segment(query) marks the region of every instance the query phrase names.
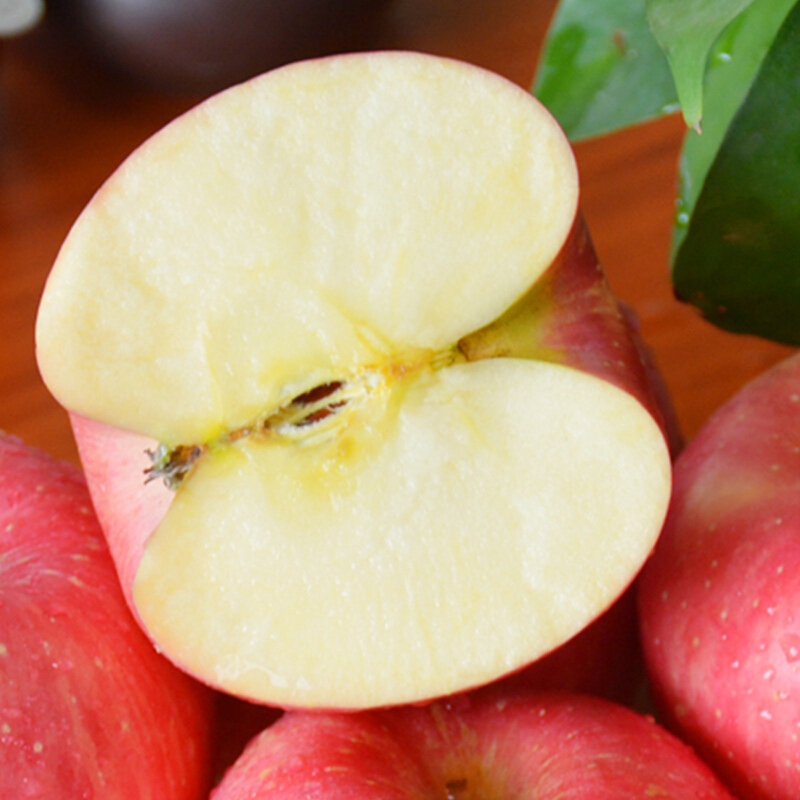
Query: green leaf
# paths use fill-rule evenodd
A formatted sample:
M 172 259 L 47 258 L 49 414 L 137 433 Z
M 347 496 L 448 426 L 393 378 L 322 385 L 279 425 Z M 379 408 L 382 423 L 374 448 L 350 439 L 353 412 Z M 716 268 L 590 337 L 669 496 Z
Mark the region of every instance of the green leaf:
M 673 239 L 673 255 L 681 244 L 707 173 L 717 154 L 735 113 L 743 101 L 786 16 L 798 0 L 755 0 L 752 4 L 722 32 L 710 54 L 705 80 L 703 130 L 702 135 L 692 129 L 686 136 L 681 153 L 679 168 L 679 192 L 675 232 Z
M 754 0 L 646 0 L 646 15 L 653 33 L 666 54 L 673 74 L 682 111 L 688 126 L 699 129 L 703 111 L 703 81 L 709 53 L 716 39 L 732 20 L 742 12 Z
M 562 0 L 555 14 L 547 35 L 532 91 L 552 112 L 572 140 L 598 135 L 656 117 L 676 109 L 677 97 L 672 76 L 665 56 L 650 30 L 644 12 L 644 0 Z
M 744 100 L 735 114 L 699 193 L 688 228 L 674 258 L 672 277 L 677 296 L 695 305 L 712 323 L 726 330 L 756 335 L 794 346 L 800 346 L 800 3 L 790 10 Z

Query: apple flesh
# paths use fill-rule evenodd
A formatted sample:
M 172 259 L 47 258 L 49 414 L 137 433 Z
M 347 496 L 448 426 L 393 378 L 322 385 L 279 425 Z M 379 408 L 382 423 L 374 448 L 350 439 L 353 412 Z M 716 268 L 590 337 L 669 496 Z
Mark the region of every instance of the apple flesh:
M 669 724 L 682 733 L 728 782 L 737 796 L 751 800 L 787 800 L 798 797 L 800 700 L 800 469 L 800 357 L 792 356 L 748 385 L 714 413 L 676 462 L 674 500 L 662 538 L 641 577 L 639 602 L 644 654 L 658 705 Z
M 395 800 L 442 797 L 457 800 L 534 797 L 538 800 L 666 798 L 673 800 L 733 800 L 732 796 L 692 750 L 649 718 L 609 701 L 578 694 L 493 691 L 419 707 L 405 707 L 351 715 L 290 712 L 254 739 L 212 794 L 212 800 L 341 798 Z
M 66 239 L 44 291 L 37 323 L 37 359 L 48 387 L 71 414 L 84 468 L 131 607 L 159 647 L 185 670 L 226 691 L 272 705 L 352 709 L 424 700 L 486 683 L 553 651 L 606 609 L 629 586 L 660 532 L 670 493 L 671 463 L 646 370 L 626 321 L 602 274 L 578 209 L 577 173 L 569 143 L 550 115 L 529 93 L 494 74 L 453 60 L 396 52 L 350 55 L 290 65 L 218 95 L 168 126 L 134 153 L 92 200 Z
M 156 797 L 165 800 L 198 800 L 209 791 L 209 755 L 211 751 L 211 693 L 157 654 L 128 611 L 82 475 L 74 466 L 61 463 L 7 435 L 0 435 L 0 797 L 82 797 Z

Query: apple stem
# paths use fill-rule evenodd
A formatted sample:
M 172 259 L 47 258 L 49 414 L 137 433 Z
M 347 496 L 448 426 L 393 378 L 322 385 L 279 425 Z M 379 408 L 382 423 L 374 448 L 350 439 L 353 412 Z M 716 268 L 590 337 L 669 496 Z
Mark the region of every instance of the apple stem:
M 467 789 L 467 781 L 466 778 L 450 780 L 445 785 L 447 800 L 457 800 L 464 797 L 464 794 Z

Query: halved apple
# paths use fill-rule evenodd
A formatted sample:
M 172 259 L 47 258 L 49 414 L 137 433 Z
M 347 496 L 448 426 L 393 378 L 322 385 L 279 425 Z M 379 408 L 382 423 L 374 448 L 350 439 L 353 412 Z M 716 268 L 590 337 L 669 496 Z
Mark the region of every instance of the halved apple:
M 82 461 L 129 600 L 146 630 L 167 656 L 198 677 L 233 694 L 284 707 L 359 708 L 423 700 L 488 682 L 547 654 L 600 614 L 632 581 L 661 530 L 670 491 L 670 459 L 637 345 L 602 275 L 579 214 L 577 170 L 568 141 L 545 109 L 523 89 L 490 72 L 450 59 L 395 52 L 340 56 L 290 65 L 226 91 L 173 122 L 136 151 L 96 195 L 70 232 L 47 283 L 37 323 L 38 360 L 47 385 L 72 415 Z

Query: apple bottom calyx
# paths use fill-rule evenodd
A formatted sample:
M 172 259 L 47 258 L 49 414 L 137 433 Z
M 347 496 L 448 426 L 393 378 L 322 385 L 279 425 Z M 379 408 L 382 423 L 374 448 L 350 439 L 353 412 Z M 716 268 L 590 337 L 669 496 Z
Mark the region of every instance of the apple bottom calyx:
M 169 489 L 175 490 L 191 470 L 196 461 L 202 456 L 206 449 L 206 445 L 179 445 L 171 449 L 162 444 L 155 449 L 150 449 L 146 451 L 152 465 L 144 470 L 145 477 L 145 483 L 161 478 Z

